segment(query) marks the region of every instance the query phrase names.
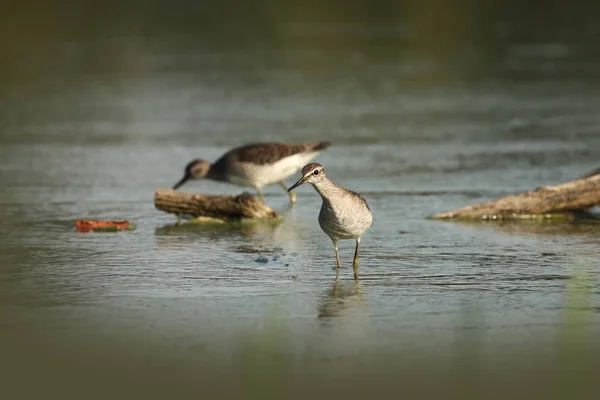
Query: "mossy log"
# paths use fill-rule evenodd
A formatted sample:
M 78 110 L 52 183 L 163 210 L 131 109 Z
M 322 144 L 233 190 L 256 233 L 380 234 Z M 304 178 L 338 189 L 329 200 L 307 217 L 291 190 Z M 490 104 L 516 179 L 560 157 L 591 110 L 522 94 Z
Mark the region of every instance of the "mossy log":
M 430 218 L 437 219 L 483 219 L 487 220 L 494 219 L 544 219 L 548 218 L 567 219 L 574 215 L 581 215 L 583 211 L 600 204 L 600 168 L 578 179 L 554 186 L 547 186 L 523 193 L 511 195 L 484 203 L 468 206 L 451 211 L 435 214 Z
M 169 189 L 156 189 L 154 199 L 154 204 L 157 209 L 168 213 L 172 213 L 178 216 L 185 215 L 189 215 L 198 220 L 229 222 L 238 221 L 249 219 L 275 219 L 279 217 L 277 212 L 265 204 L 257 197 L 247 192 L 241 194 L 236 196 L 220 195 L 192 194 Z

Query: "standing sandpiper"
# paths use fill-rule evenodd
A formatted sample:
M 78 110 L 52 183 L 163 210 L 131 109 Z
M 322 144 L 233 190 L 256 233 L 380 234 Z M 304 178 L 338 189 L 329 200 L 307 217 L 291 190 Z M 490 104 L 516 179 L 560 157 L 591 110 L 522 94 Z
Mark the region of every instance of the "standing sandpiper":
M 315 142 L 295 144 L 273 143 L 262 143 L 250 144 L 232 149 L 223 155 L 212 164 L 202 159 L 194 159 L 186 165 L 183 178 L 172 187 L 176 190 L 189 180 L 200 179 L 204 178 L 216 181 L 227 182 L 240 186 L 256 188 L 259 199 L 263 200 L 262 187 L 267 185 L 278 184 L 283 190 L 287 190 L 283 180 L 296 172 L 304 165 L 330 146 L 330 141 Z M 287 192 L 292 203 L 296 201 L 295 194 Z
M 370 227 L 372 223 L 372 213 L 365 199 L 357 193 L 337 185 L 328 179 L 322 165 L 318 163 L 310 163 L 302 168 L 302 178 L 289 188 L 288 192 L 305 183 L 310 183 L 322 198 L 322 204 L 318 219 L 320 226 L 333 242 L 338 270 L 341 266 L 337 242 L 346 239 L 356 239 L 356 245 L 353 264 L 354 272 L 354 278 L 358 280 L 358 261 L 359 247 L 361 238 Z

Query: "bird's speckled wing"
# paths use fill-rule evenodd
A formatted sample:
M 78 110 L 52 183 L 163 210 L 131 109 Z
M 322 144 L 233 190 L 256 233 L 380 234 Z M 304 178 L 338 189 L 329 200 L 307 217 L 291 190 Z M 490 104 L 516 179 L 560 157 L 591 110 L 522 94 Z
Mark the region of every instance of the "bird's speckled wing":
M 296 144 L 272 143 L 263 143 L 251 144 L 233 149 L 225 155 L 230 161 L 234 161 L 259 165 L 272 164 L 282 159 L 299 153 L 321 151 L 330 146 L 330 142 L 323 141 L 321 142 L 316 142 Z
M 351 194 L 354 196 L 365 205 L 368 210 L 372 212 L 365 198 L 361 195 L 349 189 L 342 187 L 339 188 Z

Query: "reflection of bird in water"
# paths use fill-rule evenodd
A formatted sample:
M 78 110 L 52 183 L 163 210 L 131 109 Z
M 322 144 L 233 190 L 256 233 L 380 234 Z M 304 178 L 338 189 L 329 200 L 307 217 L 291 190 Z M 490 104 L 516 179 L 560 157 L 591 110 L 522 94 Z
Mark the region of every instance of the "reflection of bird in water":
M 317 333 L 309 345 L 306 352 L 307 357 L 315 357 L 321 360 L 326 359 L 336 359 L 340 357 L 350 357 L 355 353 L 360 353 L 371 344 L 368 340 L 370 327 L 370 311 L 367 306 L 365 293 L 364 289 L 357 280 L 340 281 L 336 278 L 332 285 L 322 296 L 318 305 L 318 318 Z
M 340 281 L 336 273 L 336 278 L 331 288 L 327 290 L 326 294 L 320 303 L 318 317 L 323 318 L 340 317 L 348 311 L 352 311 L 353 309 L 360 310 L 365 304 L 364 291 L 358 280 L 348 281 Z

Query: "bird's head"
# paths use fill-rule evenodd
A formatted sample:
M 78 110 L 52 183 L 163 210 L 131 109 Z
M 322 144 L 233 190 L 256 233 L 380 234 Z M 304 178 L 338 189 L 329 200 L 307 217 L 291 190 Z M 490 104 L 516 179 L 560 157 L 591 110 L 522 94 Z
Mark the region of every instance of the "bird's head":
M 325 172 L 324 168 L 321 164 L 317 163 L 310 163 L 302 168 L 302 177 L 294 184 L 288 189 L 288 192 L 301 185 L 307 183 L 311 184 L 315 184 L 325 179 Z
M 188 181 L 190 180 L 201 179 L 207 176 L 211 166 L 209 162 L 201 159 L 194 159 L 187 164 L 185 168 L 183 177 L 173 186 L 173 189 L 176 190 Z

